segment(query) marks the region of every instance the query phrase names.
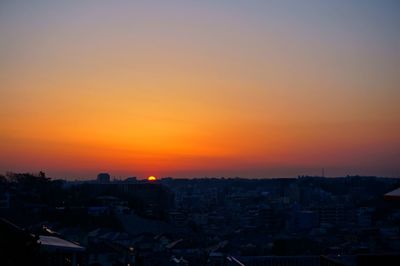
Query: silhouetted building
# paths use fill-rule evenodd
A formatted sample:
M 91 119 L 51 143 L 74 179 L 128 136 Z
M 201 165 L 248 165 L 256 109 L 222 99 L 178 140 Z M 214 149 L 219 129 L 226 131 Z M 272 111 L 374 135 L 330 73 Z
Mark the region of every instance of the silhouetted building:
M 39 261 L 39 245 L 37 241 L 37 237 L 25 230 L 2 218 L 0 218 L 0 265 L 36 265 Z
M 137 183 L 137 178 L 135 177 L 129 177 L 124 180 L 123 181 L 123 182 L 128 183 Z
M 110 181 L 110 175 L 107 173 L 101 173 L 99 174 L 98 174 L 97 178 L 97 182 L 102 183 L 109 183 Z
M 385 194 L 384 197 L 387 200 L 393 200 L 400 201 L 400 188 L 397 189 L 392 191 Z
M 244 265 L 249 266 L 267 266 L 271 265 L 300 266 L 320 266 L 320 256 L 253 256 L 255 257 L 250 256 L 248 257 L 237 257 L 239 258 L 231 257 L 227 257 L 226 265 L 230 265 L 234 266 L 235 265 L 240 266 Z
M 122 195 L 131 201 L 135 203 L 133 207 L 140 214 L 145 216 L 158 217 L 165 216 L 167 210 L 171 209 L 174 205 L 174 194 L 165 186 L 161 184 L 151 183 L 130 183 L 118 182 L 102 183 L 98 182 L 98 183 L 85 184 L 86 190 L 84 191 L 92 197 L 97 197 L 107 195 Z
M 47 265 L 51 266 L 56 265 L 72 265 L 70 266 L 82 265 L 83 259 L 83 255 L 85 248 L 79 245 L 63 239 L 53 236 L 44 236 L 40 235 L 38 241 L 40 244 L 40 250 L 42 255 L 41 261 L 41 265 Z
M 5 209 L 10 208 L 10 193 L 6 192 L 0 192 L 0 209 Z

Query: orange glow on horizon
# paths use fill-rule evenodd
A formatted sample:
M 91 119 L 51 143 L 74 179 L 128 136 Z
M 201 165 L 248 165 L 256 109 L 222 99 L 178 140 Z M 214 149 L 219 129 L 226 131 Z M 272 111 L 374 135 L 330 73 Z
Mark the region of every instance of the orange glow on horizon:
M 148 181 L 153 182 L 157 180 L 158 179 L 154 176 L 149 176 L 147 179 Z
M 399 174 L 400 126 L 400 86 L 398 42 L 397 13 L 384 14 L 382 9 L 373 7 L 374 16 L 365 16 L 357 8 L 346 10 L 344 20 L 336 21 L 326 9 L 329 5 L 336 6 L 335 2 L 312 5 L 316 12 L 303 8 L 268 8 L 264 2 L 223 5 L 204 0 L 196 4 L 188 1 L 178 4 L 125 2 L 117 4 L 107 1 L 97 3 L 95 8 L 89 4 L 77 4 L 71 1 L 61 4 L 44 2 L 31 10 L 13 0 L 1 6 L 0 33 L 6 41 L 0 47 L 0 79 L 0 175 L 8 171 L 33 172 L 43 170 L 50 176 L 71 179 L 91 179 L 102 169 L 120 176 L 137 176 L 145 180 L 148 175 L 180 177 L 229 176 L 258 177 L 291 177 L 303 174 L 318 174 L 323 167 L 332 175 L 360 174 L 393 176 Z

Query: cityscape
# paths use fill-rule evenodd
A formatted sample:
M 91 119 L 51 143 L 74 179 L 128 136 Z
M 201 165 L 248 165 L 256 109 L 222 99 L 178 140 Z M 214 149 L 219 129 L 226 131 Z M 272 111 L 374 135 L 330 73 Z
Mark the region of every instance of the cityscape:
M 5 265 L 393 265 L 400 259 L 400 179 L 368 176 L 325 177 L 319 176 L 300 176 L 295 178 L 258 179 L 226 178 L 177 179 L 150 177 L 146 180 L 138 180 L 135 176 L 122 179 L 111 179 L 109 173 L 99 173 L 96 179 L 84 181 L 53 180 L 41 172 L 37 174 L 21 173 L 8 173 L 0 178 L 0 203 L 2 256 L 6 256 Z

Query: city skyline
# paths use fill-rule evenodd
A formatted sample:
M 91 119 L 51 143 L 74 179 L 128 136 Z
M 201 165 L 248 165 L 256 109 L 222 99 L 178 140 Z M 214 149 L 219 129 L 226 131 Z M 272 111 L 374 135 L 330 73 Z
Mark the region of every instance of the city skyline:
M 320 175 L 323 167 L 326 176 L 367 175 L 398 177 L 400 160 L 400 65 L 399 2 L 388 1 L 337 1 L 333 2 L 311 1 L 274 1 L 200 2 L 184 1 L 133 3 L 122 1 L 75 2 L 29 1 L 0 3 L 0 151 L 0 172 L 46 172 L 50 177 L 71 178 L 92 178 L 101 172 L 109 172 L 113 176 L 202 177 L 206 176 L 245 177 L 294 177 L 300 175 Z

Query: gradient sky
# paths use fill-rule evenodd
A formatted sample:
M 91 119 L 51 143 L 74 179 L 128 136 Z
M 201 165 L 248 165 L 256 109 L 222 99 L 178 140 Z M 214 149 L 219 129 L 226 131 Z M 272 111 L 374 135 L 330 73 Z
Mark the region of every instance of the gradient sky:
M 108 172 L 114 177 L 135 176 L 142 178 L 150 175 L 184 177 L 225 176 L 262 177 L 285 177 L 305 174 L 318 175 L 323 167 L 328 176 L 354 174 L 400 176 L 400 1 L 344 1 L 123 1 L 0 1 L 0 173 L 11 171 L 46 172 L 49 176 L 64 178 L 94 178 L 98 172 Z

